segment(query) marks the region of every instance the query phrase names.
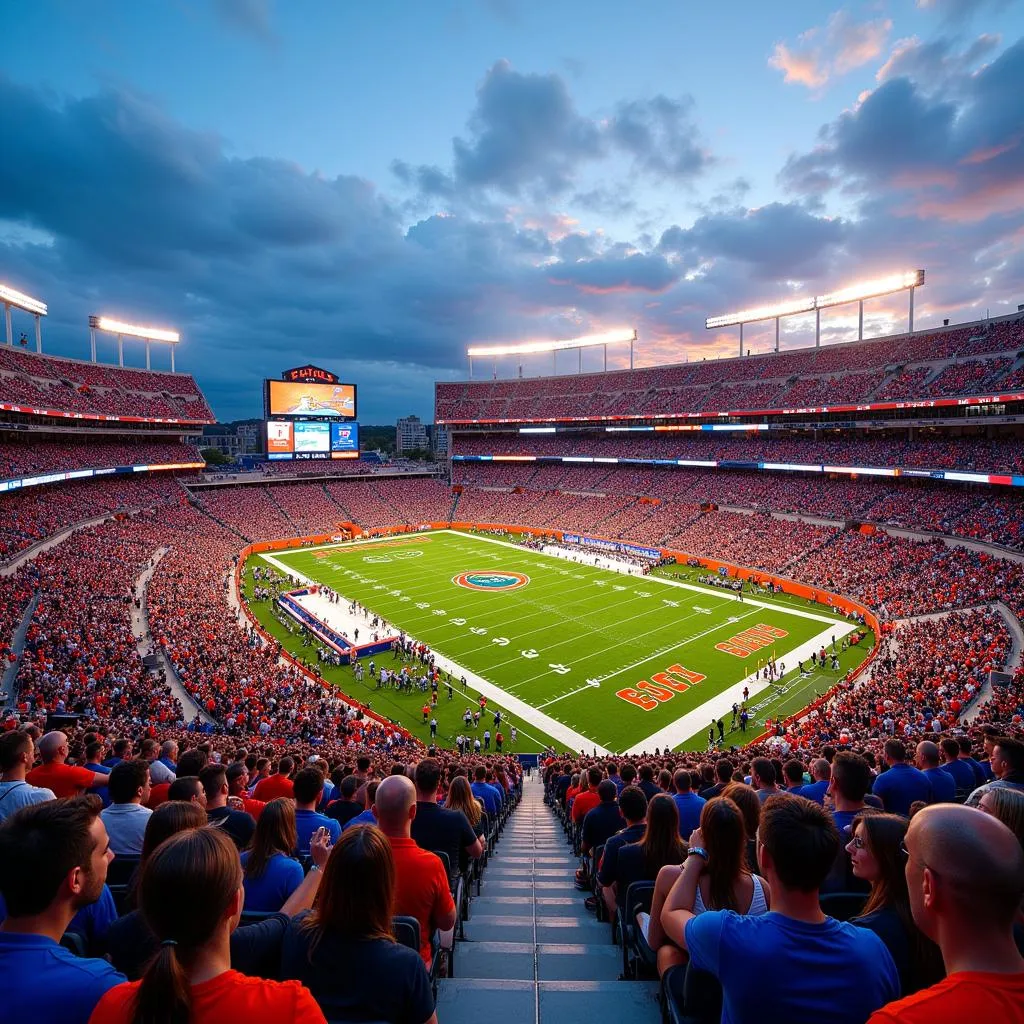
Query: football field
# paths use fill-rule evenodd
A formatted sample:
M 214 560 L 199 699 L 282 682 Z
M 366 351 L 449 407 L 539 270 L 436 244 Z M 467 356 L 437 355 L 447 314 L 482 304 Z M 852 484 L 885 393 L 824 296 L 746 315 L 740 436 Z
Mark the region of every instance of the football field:
M 752 717 L 747 739 L 755 735 L 766 716 L 802 707 L 835 681 L 839 674 L 828 670 L 797 676 L 798 658 L 810 665 L 811 651 L 838 644 L 854 625 L 820 606 L 790 598 L 756 598 L 656 575 L 633 576 L 567 560 L 484 535 L 444 530 L 255 556 L 248 565 L 264 561 L 306 583 L 321 583 L 369 608 L 432 649 L 456 681 L 456 698 L 439 706 L 440 738 L 449 743 L 461 729 L 463 707 L 482 692 L 521 733 L 516 750 L 534 750 L 550 739 L 563 748 L 621 752 L 683 747 L 704 749 L 711 720 L 724 719 L 727 743 L 743 742 L 740 732 L 731 733 L 731 708 L 747 686 Z M 420 725 L 420 695 L 391 698 L 369 686 L 372 706 L 411 726 Z M 771 656 L 785 665 L 786 677 L 773 683 L 754 675 Z M 364 686 L 354 687 L 349 669 L 327 674 L 360 700 L 368 700 Z M 841 672 L 860 662 L 868 650 L 857 648 L 843 654 Z M 386 667 L 399 667 L 387 653 L 377 660 Z M 397 699 L 409 704 L 405 714 L 392 711 Z

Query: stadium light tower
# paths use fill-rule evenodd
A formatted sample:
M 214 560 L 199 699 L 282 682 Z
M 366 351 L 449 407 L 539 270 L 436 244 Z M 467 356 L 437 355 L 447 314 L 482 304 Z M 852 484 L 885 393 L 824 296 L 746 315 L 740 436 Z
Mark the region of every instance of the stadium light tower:
M 131 324 L 101 316 L 90 316 L 89 320 L 92 362 L 97 362 L 96 345 L 96 331 L 116 334 L 118 347 L 118 365 L 123 367 L 123 338 L 127 336 L 145 340 L 146 364 L 147 371 L 151 368 L 151 343 L 155 342 L 169 345 L 170 350 L 171 372 L 175 372 L 175 347 L 181 340 L 178 332 L 166 329 Z
M 35 333 L 36 351 L 41 353 L 41 317 L 48 315 L 48 308 L 46 304 L 5 284 L 0 284 L 0 301 L 4 305 L 5 337 L 6 345 L 13 346 L 13 339 L 11 315 L 11 307 L 21 309 L 32 314 L 35 322 Z
M 622 328 L 603 333 L 585 336 L 574 339 L 524 342 L 515 343 L 471 346 L 466 350 L 469 360 L 469 375 L 472 380 L 473 356 L 493 358 L 496 377 L 496 359 L 500 356 L 516 355 L 520 357 L 518 361 L 518 376 L 522 376 L 522 355 L 552 352 L 552 372 L 555 373 L 557 352 L 574 349 L 578 351 L 578 369 L 582 373 L 582 353 L 584 348 L 603 346 L 604 352 L 604 370 L 607 371 L 607 349 L 610 344 L 630 343 L 630 368 L 633 369 L 634 355 L 634 344 L 638 338 L 635 328 Z
M 821 310 L 857 301 L 859 305 L 858 340 L 863 340 L 864 300 L 909 290 L 908 332 L 913 333 L 915 288 L 925 283 L 925 270 L 917 269 L 893 274 L 880 278 L 859 282 L 831 293 L 788 300 L 775 304 L 723 315 L 708 317 L 705 322 L 706 329 L 737 325 L 740 329 L 740 355 L 743 355 L 743 329 L 745 324 L 775 319 L 775 351 L 779 352 L 780 318 L 814 311 L 816 319 L 815 347 L 820 347 L 820 324 Z

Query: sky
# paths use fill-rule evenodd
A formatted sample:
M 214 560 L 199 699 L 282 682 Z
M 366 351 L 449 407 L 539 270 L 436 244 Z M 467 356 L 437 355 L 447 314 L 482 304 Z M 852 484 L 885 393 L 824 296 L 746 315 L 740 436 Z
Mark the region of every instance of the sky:
M 262 415 L 261 379 L 310 361 L 359 384 L 360 420 L 380 423 L 411 413 L 432 419 L 433 382 L 467 377 L 467 344 L 574 337 L 627 326 L 638 330 L 637 366 L 737 354 L 738 330 L 705 331 L 703 318 L 921 266 L 928 276 L 914 303 L 917 329 L 1014 311 L 1024 299 L 1024 0 L 867 0 L 862 3 L 654 0 L 631 6 L 609 0 L 379 0 L 372 4 L 317 0 L 31 0 L 5 10 L 0 99 L 0 281 L 48 302 L 43 351 L 87 358 L 90 313 L 180 330 L 177 368 L 194 374 L 222 420 Z M 888 334 L 906 327 L 906 295 L 866 304 L 865 335 Z M 823 344 L 856 337 L 856 305 L 822 315 Z M 813 317 L 783 321 L 783 348 L 813 344 Z M 774 323 L 745 330 L 749 352 L 774 346 Z M 550 357 L 533 357 L 524 374 L 550 372 Z M 143 365 L 143 347 L 126 343 L 126 363 Z M 609 367 L 625 365 L 628 351 L 611 348 Z M 104 339 L 99 358 L 116 360 L 114 340 Z M 31 319 L 15 314 L 15 329 L 32 335 Z M 575 369 L 577 355 L 564 354 L 558 372 Z M 591 352 L 583 368 L 599 369 L 600 353 Z

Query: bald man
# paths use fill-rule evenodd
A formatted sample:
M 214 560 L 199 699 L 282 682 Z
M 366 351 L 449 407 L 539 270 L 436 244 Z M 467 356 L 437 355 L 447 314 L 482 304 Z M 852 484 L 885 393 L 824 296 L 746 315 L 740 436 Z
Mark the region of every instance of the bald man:
M 377 788 L 373 809 L 379 826 L 390 842 L 395 863 L 396 883 L 395 914 L 415 917 L 420 922 L 420 952 L 429 970 L 432 961 L 431 938 L 434 931 L 451 932 L 456 922 L 456 908 L 450 891 L 447 871 L 438 855 L 420 848 L 412 838 L 411 828 L 416 812 L 416 790 L 412 781 L 404 775 L 393 775 L 383 780 Z
M 49 789 L 59 798 L 76 796 L 91 788 L 99 788 L 107 785 L 109 778 L 105 773 L 97 773 L 85 768 L 66 764 L 69 751 L 67 736 L 58 730 L 43 735 L 35 746 L 43 763 L 27 773 L 26 780 L 30 785 Z
M 922 741 L 917 746 L 915 754 L 915 765 L 928 779 L 931 786 L 932 797 L 930 803 L 954 803 L 956 795 L 956 782 L 952 775 L 941 766 L 942 755 L 939 746 L 931 741 Z
M 911 821 L 905 840 L 907 881 L 914 920 L 923 933 L 939 945 L 948 976 L 940 983 L 882 1008 L 871 1017 L 868 1024 L 937 1024 L 941 1022 L 974 1020 L 1024 1022 L 1024 962 L 1014 941 L 1013 925 L 1024 897 L 1024 852 L 1014 833 L 997 819 L 975 809 L 942 803 L 922 809 Z

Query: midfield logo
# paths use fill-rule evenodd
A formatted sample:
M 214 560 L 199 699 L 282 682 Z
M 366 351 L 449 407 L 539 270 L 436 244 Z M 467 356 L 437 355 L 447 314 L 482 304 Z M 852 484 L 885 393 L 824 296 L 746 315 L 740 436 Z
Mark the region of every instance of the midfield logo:
M 451 579 L 455 585 L 472 590 L 493 592 L 498 591 L 509 591 L 519 589 L 529 584 L 530 578 L 524 574 L 516 572 L 477 571 L 461 573 Z

